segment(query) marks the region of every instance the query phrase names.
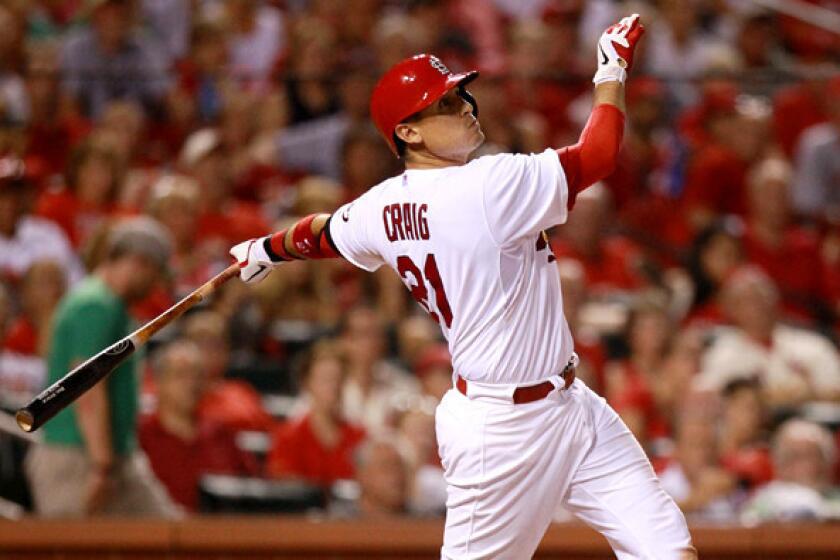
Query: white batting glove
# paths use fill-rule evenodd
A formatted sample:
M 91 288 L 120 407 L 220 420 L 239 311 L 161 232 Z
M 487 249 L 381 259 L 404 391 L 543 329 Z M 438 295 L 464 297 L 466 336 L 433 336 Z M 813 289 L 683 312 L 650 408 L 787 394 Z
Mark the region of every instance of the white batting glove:
M 598 69 L 593 79 L 593 83 L 598 84 L 609 81 L 617 81 L 624 83 L 628 72 L 632 66 L 635 49 L 638 42 L 645 30 L 639 20 L 638 13 L 621 19 L 620 22 L 609 27 L 600 37 L 597 50 L 598 62 Z
M 231 248 L 229 252 L 240 266 L 240 277 L 243 282 L 250 284 L 256 284 L 265 278 L 271 271 L 275 267 L 284 261 L 273 261 L 266 251 L 264 244 L 269 238 L 263 237 L 242 242 Z

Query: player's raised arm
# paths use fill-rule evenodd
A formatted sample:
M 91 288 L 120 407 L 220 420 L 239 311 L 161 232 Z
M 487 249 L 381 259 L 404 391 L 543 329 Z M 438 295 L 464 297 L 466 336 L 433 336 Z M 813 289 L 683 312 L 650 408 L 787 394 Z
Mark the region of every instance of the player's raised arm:
M 329 238 L 327 227 L 330 218 L 330 214 L 313 214 L 298 221 L 290 227 L 270 235 L 240 243 L 231 249 L 230 253 L 240 265 L 240 278 L 247 283 L 257 283 L 267 276 L 273 268 L 286 261 L 331 258 L 341 256 Z
M 615 168 L 624 130 L 624 83 L 633 63 L 635 48 L 644 31 L 637 14 L 633 14 L 607 29 L 600 38 L 597 49 L 598 69 L 593 79 L 595 86 L 592 112 L 577 144 L 557 150 L 565 172 L 569 187 L 568 208 L 572 207 L 577 193 L 596 182 L 610 175 Z

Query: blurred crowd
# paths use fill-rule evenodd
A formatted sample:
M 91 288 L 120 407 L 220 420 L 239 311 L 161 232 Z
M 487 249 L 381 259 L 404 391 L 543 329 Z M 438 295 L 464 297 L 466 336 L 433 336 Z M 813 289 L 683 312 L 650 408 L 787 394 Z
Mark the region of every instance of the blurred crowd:
M 417 52 L 435 52 L 453 71 L 478 67 L 482 77 L 471 85 L 487 140 L 478 154 L 541 151 L 574 143 L 589 113 L 597 36 L 621 16 L 638 11 L 648 31 L 627 86 L 627 124 L 619 165 L 614 175 L 579 195 L 568 223 L 549 232 L 580 363 L 577 375 L 612 404 L 641 442 L 669 492 L 693 521 L 744 522 L 840 517 L 840 351 L 840 36 L 748 1 L 469 0 L 3 0 L 0 5 L 0 408 L 11 413 L 46 386 L 54 332 L 51 327 L 62 298 L 111 257 L 114 226 L 142 214 L 162 226 L 171 243 L 166 271 L 143 296 L 127 302 L 138 325 L 155 316 L 229 265 L 228 247 L 242 240 L 267 234 L 313 212 L 329 212 L 402 169 L 368 121 L 368 99 L 378 76 L 393 63 Z M 157 336 L 138 370 L 138 412 L 130 430 L 170 499 L 184 511 L 321 511 L 330 516 L 443 515 L 446 495 L 434 434 L 434 406 L 452 384 L 452 367 L 439 330 L 389 269 L 371 275 L 339 260 L 285 264 L 255 288 L 232 280 L 209 302 Z M 29 443 L 0 433 L 0 512 L 34 507 L 22 463 Z M 812 0 L 811 7 L 840 13 L 837 0 Z

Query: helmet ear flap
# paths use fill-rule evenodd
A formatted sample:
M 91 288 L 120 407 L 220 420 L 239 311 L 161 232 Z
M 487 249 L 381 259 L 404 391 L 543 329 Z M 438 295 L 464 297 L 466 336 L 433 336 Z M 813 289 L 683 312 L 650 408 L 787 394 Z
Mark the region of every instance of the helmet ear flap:
M 473 96 L 462 86 L 459 86 L 457 90 L 457 94 L 468 103 L 472 106 L 472 113 L 475 118 L 478 118 L 478 107 L 477 102 Z

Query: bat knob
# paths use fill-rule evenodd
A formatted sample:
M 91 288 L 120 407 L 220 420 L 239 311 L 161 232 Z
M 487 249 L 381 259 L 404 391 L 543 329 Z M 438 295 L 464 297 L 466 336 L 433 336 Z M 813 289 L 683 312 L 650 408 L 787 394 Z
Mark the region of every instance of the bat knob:
M 31 412 L 25 409 L 21 409 L 17 411 L 15 418 L 17 423 L 22 430 L 26 432 L 30 432 L 33 430 L 34 418 Z

